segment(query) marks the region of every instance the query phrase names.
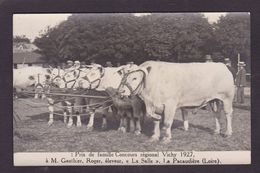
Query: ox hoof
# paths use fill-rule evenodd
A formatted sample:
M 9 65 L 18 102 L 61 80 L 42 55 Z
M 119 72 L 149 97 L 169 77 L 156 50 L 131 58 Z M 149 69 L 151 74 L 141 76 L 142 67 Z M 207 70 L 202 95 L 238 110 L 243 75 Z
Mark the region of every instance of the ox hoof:
M 87 131 L 93 131 L 93 127 L 91 126 L 87 126 Z
M 116 130 L 120 132 L 122 128 L 123 127 L 120 127 Z
M 226 133 L 222 135 L 224 136 L 222 137 L 227 138 L 229 138 L 233 135 L 229 133 Z
M 77 123 L 76 125 L 77 127 L 81 127 L 83 125 L 81 123 Z
M 167 137 L 163 137 L 165 138 L 162 138 L 162 143 L 167 144 L 171 142 L 171 138 Z
M 126 128 L 125 127 L 121 127 L 120 130 L 122 133 L 126 133 Z
M 219 135 L 220 133 L 220 131 L 218 130 L 216 130 L 212 133 L 215 135 Z
M 67 128 L 71 128 L 72 126 L 72 124 L 67 124 Z
M 153 136 L 147 141 L 151 142 L 155 142 L 159 141 L 159 136 Z
M 104 131 L 107 129 L 107 125 L 102 125 L 101 129 Z
M 137 136 L 141 134 L 141 132 L 139 131 L 135 131 L 134 134 L 137 135 Z
M 48 121 L 48 126 L 51 126 L 53 123 L 53 121 Z
M 180 130 L 186 131 L 185 132 L 189 130 L 189 129 L 184 127 L 180 127 Z

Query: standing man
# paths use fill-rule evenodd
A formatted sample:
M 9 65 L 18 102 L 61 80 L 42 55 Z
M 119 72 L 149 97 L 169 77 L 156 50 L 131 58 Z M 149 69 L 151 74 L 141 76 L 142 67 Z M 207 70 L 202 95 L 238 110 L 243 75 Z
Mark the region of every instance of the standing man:
M 69 60 L 68 59 L 66 68 L 69 68 L 73 66 L 73 61 Z
M 240 103 L 244 103 L 244 88 L 246 84 L 246 71 L 244 67 L 247 65 L 243 62 L 239 62 L 238 65 L 239 69 L 236 75 L 235 85 L 237 86 L 237 102 Z
M 233 79 L 237 78 L 236 77 L 236 72 L 235 68 L 233 68 L 231 64 L 231 60 L 229 58 L 225 58 L 224 61 L 225 64 L 232 74 L 233 75 Z
M 74 69 L 79 69 L 81 64 L 80 65 L 80 61 L 74 61 Z
M 107 61 L 106 63 L 106 67 L 113 67 L 113 63 L 112 65 L 111 61 Z
M 211 55 L 206 55 L 205 60 L 205 62 L 213 62 L 212 57 L 211 59 Z

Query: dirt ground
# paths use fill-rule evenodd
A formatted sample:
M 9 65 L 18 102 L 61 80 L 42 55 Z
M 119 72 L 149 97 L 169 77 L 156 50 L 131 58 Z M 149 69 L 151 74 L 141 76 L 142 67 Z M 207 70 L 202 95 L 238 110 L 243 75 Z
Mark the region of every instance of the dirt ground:
M 67 128 L 63 121 L 63 117 L 59 116 L 54 116 L 54 124 L 50 128 L 47 124 L 48 118 L 48 111 L 45 100 L 28 99 L 22 99 L 14 100 L 14 114 L 18 114 L 21 120 L 16 119 L 18 123 L 14 123 L 14 131 L 13 142 L 14 152 L 49 152 L 92 151 L 178 151 L 188 151 L 192 150 L 199 151 L 223 151 L 246 150 L 251 150 L 251 114 L 249 110 L 234 108 L 233 117 L 233 135 L 229 138 L 225 138 L 221 135 L 214 135 L 215 121 L 212 115 L 207 111 L 201 110 L 195 115 L 189 113 L 190 131 L 184 131 L 180 111 L 178 110 L 175 117 L 172 128 L 172 141 L 166 145 L 161 142 L 147 142 L 152 133 L 153 125 L 152 121 L 146 118 L 143 124 L 142 134 L 138 136 L 131 133 L 124 133 L 117 131 L 119 120 L 110 113 L 108 117 L 108 128 L 105 132 L 100 130 L 102 117 L 97 114 L 95 118 L 94 131 L 87 131 L 86 127 L 88 116 L 82 119 L 83 123 L 82 127 L 75 127 Z M 225 130 L 225 116 L 222 115 L 221 120 L 222 134 Z M 247 97 L 247 102 L 250 100 Z

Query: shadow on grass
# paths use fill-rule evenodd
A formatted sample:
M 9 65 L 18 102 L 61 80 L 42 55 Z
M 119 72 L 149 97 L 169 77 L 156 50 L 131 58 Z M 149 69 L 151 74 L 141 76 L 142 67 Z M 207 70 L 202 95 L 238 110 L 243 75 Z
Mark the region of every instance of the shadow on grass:
M 143 128 L 142 133 L 148 136 L 151 136 L 153 133 L 153 121 L 149 119 L 148 119 L 146 120 L 145 120 Z M 206 132 L 210 134 L 212 134 L 214 131 L 210 128 L 199 125 L 195 125 L 190 123 L 189 126 L 189 130 L 192 130 L 194 127 L 194 129 L 198 129 Z M 172 130 L 175 129 L 179 129 L 184 131 L 183 125 L 183 121 L 179 120 L 174 119 L 176 120 L 173 121 Z M 162 123 L 160 123 L 160 127 L 162 127 Z
M 104 129 L 101 128 L 102 124 L 102 115 L 101 115 L 97 113 L 95 116 L 94 123 L 94 131 L 102 131 L 117 130 L 119 126 L 119 118 L 118 118 L 110 113 L 107 117 L 107 127 L 108 128 Z M 142 129 L 142 133 L 150 137 L 153 133 L 153 126 L 154 128 L 153 120 L 148 118 L 145 118 L 141 125 Z M 48 122 L 49 118 L 49 113 L 43 113 L 35 115 L 27 117 L 31 119 L 29 120 L 38 121 L 44 121 Z M 193 129 L 198 129 L 206 132 L 210 134 L 214 133 L 213 132 L 213 129 L 199 125 L 195 125 L 190 123 L 189 126 L 190 130 Z M 172 129 L 177 129 L 184 130 L 183 125 L 183 121 L 175 119 L 173 122 Z M 81 120 L 82 124 L 83 127 L 87 125 L 89 120 L 89 116 L 81 116 Z M 58 121 L 63 122 L 63 116 L 58 115 L 54 115 L 54 121 Z M 73 124 L 75 125 L 77 120 L 76 117 L 73 117 Z M 162 123 L 161 122 L 160 127 L 162 127 Z M 61 111 L 57 113 L 62 113 Z

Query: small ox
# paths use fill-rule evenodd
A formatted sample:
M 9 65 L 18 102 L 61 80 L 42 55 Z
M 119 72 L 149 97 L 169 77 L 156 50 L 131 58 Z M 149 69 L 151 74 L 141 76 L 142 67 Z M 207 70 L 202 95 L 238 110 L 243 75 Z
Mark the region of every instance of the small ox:
M 137 67 L 138 66 L 134 64 L 130 64 L 119 67 L 107 67 L 105 68 L 99 65 L 100 66 L 97 65 L 94 69 L 93 67 L 90 71 L 81 81 L 83 87 L 94 86 L 96 83 L 96 87 L 95 90 L 100 91 L 106 91 L 111 97 L 113 101 L 114 107 L 111 108 L 116 108 L 113 112 L 114 114 L 117 109 L 117 113 L 120 117 L 120 124 L 118 130 L 125 132 L 126 130 L 127 118 L 124 116 L 126 116 L 131 119 L 130 120 L 130 131 L 135 131 L 135 134 L 139 135 L 141 131 L 140 118 L 144 116 L 143 115 L 145 111 L 145 107 L 143 103 L 138 96 L 133 96 L 131 99 L 127 98 L 123 99 L 118 97 L 116 90 L 119 86 L 121 82 L 123 75 L 127 73 L 129 68 L 130 69 L 133 67 Z
M 177 108 L 188 107 L 199 107 L 215 99 L 222 101 L 227 123 L 227 129 L 224 136 L 232 136 L 232 128 L 231 124 L 232 118 L 232 103 L 234 95 L 234 81 L 231 73 L 223 63 L 175 63 L 151 61 L 146 61 L 138 67 L 133 69 L 128 73 L 124 77 L 119 88 L 119 92 L 124 95 L 139 95 L 141 99 L 145 102 L 147 114 L 154 118 L 154 132 L 150 140 L 159 140 L 160 136 L 162 137 L 163 142 L 169 142 L 172 136 L 171 133 L 171 128 L 176 110 Z M 216 126 L 215 133 L 219 134 L 220 132 L 219 116 L 215 117 Z M 160 132 L 159 124 L 160 124 L 161 115 L 164 115 L 163 122 L 162 135 Z
M 131 98 L 125 97 L 123 99 L 117 91 L 118 90 L 111 87 L 107 87 L 106 91 L 112 99 L 113 103 L 117 110 L 117 114 L 119 115 L 120 119 L 120 124 L 118 130 L 124 132 L 126 132 L 127 128 L 127 118 L 131 119 L 130 120 L 130 124 L 129 122 L 130 128 L 129 126 L 130 132 L 134 132 L 137 136 L 138 135 L 141 133 L 141 125 L 140 121 L 144 118 L 146 112 L 145 111 L 145 107 L 144 103 L 139 97 L 135 95 L 130 97 Z

